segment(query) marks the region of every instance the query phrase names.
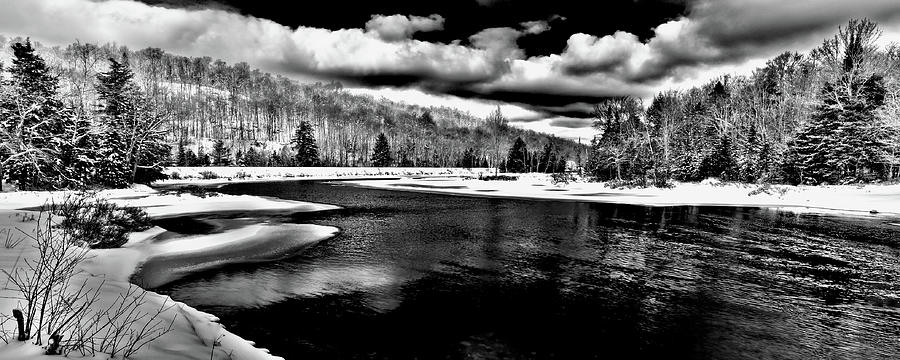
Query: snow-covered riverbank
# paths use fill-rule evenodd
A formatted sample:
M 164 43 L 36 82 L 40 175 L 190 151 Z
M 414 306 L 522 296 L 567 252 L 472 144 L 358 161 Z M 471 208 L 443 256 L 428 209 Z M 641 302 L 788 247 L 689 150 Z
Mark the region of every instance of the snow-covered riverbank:
M 77 281 L 100 289 L 99 307 L 107 307 L 126 291 L 135 288 L 128 280 L 142 264 L 153 264 L 158 269 L 150 279 L 151 285 L 157 286 L 191 273 L 221 266 L 228 263 L 263 261 L 291 255 L 317 242 L 334 236 L 338 230 L 332 227 L 300 224 L 256 224 L 232 228 L 209 235 L 175 236 L 158 226 L 133 235 L 124 247 L 115 249 L 91 250 L 87 259 L 81 263 Z M 140 310 L 152 313 L 165 304 L 176 304 L 159 315 L 166 321 L 174 320 L 172 331 L 148 345 L 135 355 L 134 359 L 214 359 L 275 359 L 279 358 L 222 328 L 214 315 L 201 312 L 184 304 L 175 302 L 167 296 L 149 292 Z M 163 195 L 145 186 L 131 189 L 102 191 L 97 195 L 122 205 L 145 207 L 153 218 L 235 211 L 264 211 L 268 213 L 290 213 L 332 210 L 335 206 L 257 197 L 226 195 L 202 198 L 188 194 Z M 51 200 L 58 202 L 70 193 L 64 192 L 17 192 L 0 194 L 0 234 L 32 233 L 37 226 L 36 212 L 20 209 L 38 207 Z M 0 248 L 0 269 L 10 271 L 27 261 L 33 261 L 38 255 L 32 240 L 26 239 L 10 248 Z M 39 359 L 45 357 L 41 348 L 29 342 L 12 341 L 8 344 L 0 343 L 0 359 Z M 12 309 L 21 307 L 20 294 L 3 278 L 6 284 L 0 291 L 0 311 L 8 314 Z M 14 327 L 7 321 L 0 330 L 12 334 Z M 101 353 L 95 358 L 106 358 Z
M 463 176 L 476 177 L 480 174 L 490 174 L 493 170 L 485 168 L 418 168 L 388 167 L 384 168 L 370 167 L 168 167 L 165 172 L 172 179 L 156 182 L 153 186 L 164 187 L 174 187 L 186 185 L 195 185 L 213 187 L 236 182 L 263 182 L 274 181 L 319 180 L 388 179 L 395 179 L 403 177 L 418 177 Z
M 550 177 L 542 174 L 523 174 L 515 181 L 485 181 L 461 178 L 407 178 L 387 180 L 357 180 L 348 182 L 360 186 L 382 189 L 424 192 L 470 196 L 614 203 L 653 206 L 674 206 L 683 205 L 757 207 L 775 208 L 796 212 L 832 213 L 850 215 L 877 215 L 900 216 L 900 185 L 832 186 L 798 186 L 721 183 L 710 181 L 699 183 L 676 183 L 673 188 L 641 188 L 619 189 L 609 188 L 604 183 L 575 182 L 555 185 L 551 183 Z

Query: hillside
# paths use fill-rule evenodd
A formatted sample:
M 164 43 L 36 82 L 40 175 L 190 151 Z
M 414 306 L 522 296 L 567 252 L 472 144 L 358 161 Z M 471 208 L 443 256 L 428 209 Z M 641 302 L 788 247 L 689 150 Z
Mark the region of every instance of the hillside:
M 321 164 L 332 166 L 369 166 L 375 139 L 379 133 L 386 133 L 397 166 L 493 166 L 505 160 L 507 149 L 518 136 L 526 142 L 535 166 L 541 156 L 560 162 L 584 158 L 588 147 L 537 132 L 509 127 L 501 136 L 499 156 L 491 144 L 493 137 L 486 127 L 485 121 L 461 110 L 445 107 L 425 107 L 348 93 L 339 82 L 305 84 L 280 75 L 263 72 L 244 63 L 231 64 L 208 57 L 187 57 L 170 54 L 154 47 L 135 51 L 113 44 L 74 43 L 64 47 L 34 46 L 60 79 L 60 95 L 80 113 L 91 113 L 99 104 L 95 88 L 96 76 L 109 68 L 108 58 L 121 59 L 127 57 L 139 85 L 166 123 L 166 139 L 173 147 L 173 161 L 179 144 L 194 152 L 211 153 L 213 144 L 220 140 L 234 162 L 239 162 L 238 155 L 253 151 L 265 159 L 277 158 L 279 165 L 285 165 L 289 145 L 301 120 L 313 125 Z M 25 39 L 0 36 L 3 49 L 0 61 L 9 64 L 10 45 Z

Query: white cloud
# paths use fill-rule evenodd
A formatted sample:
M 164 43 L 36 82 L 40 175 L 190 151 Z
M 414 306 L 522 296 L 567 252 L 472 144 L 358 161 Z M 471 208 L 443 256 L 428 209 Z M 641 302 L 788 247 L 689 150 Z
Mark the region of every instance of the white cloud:
M 528 34 L 539 34 L 550 30 L 549 22 L 540 20 L 542 21 L 527 21 L 520 24 L 523 28 L 523 31 Z
M 366 30 L 376 33 L 382 39 L 388 41 L 398 41 L 408 39 L 416 32 L 426 32 L 439 30 L 443 30 L 444 18 L 437 14 L 433 14 L 427 17 L 398 15 L 387 16 L 383 15 L 372 15 L 371 19 L 365 25 Z
M 629 95 L 647 98 L 666 87 L 683 88 L 731 71 L 746 73 L 769 57 L 786 50 L 809 50 L 851 17 L 870 17 L 886 28 L 885 42 L 900 38 L 900 0 L 751 0 L 694 0 L 687 15 L 657 26 L 651 38 L 643 41 L 632 33 L 594 34 L 571 34 L 562 53 L 528 58 L 515 42 L 522 36 L 546 31 L 550 24 L 541 21 L 521 23 L 522 29 L 488 28 L 468 38 L 470 45 L 433 43 L 411 39 L 416 32 L 442 30 L 444 19 L 439 16 L 376 15 L 362 28 L 331 30 L 308 27 L 289 28 L 268 20 L 212 9 L 183 9 L 155 7 L 129 0 L 4 0 L 0 14 L 0 34 L 27 36 L 49 44 L 64 44 L 79 40 L 86 42 L 113 42 L 134 48 L 159 47 L 181 55 L 218 57 L 230 62 L 245 61 L 260 68 L 289 75 L 364 79 L 368 76 L 406 77 L 420 80 L 432 92 L 466 89 L 466 93 L 532 105 L 533 111 L 554 111 L 559 115 L 585 108 L 582 99 L 604 96 Z M 543 98 L 565 99 L 568 95 L 576 98 L 571 104 L 552 104 Z M 486 5 L 495 1 L 478 0 Z

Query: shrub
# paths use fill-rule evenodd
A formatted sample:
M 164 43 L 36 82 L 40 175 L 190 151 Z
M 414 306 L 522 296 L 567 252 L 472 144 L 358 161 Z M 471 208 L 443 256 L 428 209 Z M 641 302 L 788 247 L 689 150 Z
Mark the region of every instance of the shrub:
M 72 239 L 80 245 L 92 248 L 115 248 L 120 247 L 126 243 L 130 232 L 146 230 L 152 226 L 146 212 L 142 208 L 128 207 L 122 207 L 99 198 L 93 198 L 86 196 L 69 196 L 60 204 L 50 204 L 50 212 L 65 218 L 58 224 L 71 235 Z
M 169 174 L 169 178 L 174 180 L 178 180 L 182 179 L 181 174 L 177 172 L 173 172 Z
M 220 176 L 216 173 L 208 170 L 204 170 L 199 173 L 200 174 L 202 179 L 218 179 L 219 177 Z
M 234 176 L 235 178 L 242 179 L 250 178 L 251 176 L 250 174 L 243 171 L 238 171 Z
M 551 183 L 556 185 L 561 183 L 567 185 L 571 182 L 574 182 L 576 179 L 573 173 L 567 172 L 560 172 L 551 174 Z
M 202 198 L 213 197 L 222 195 L 216 192 L 207 190 L 208 189 L 195 185 L 189 185 L 187 186 L 179 187 L 173 190 L 171 190 L 164 193 L 168 195 L 171 194 L 178 196 L 186 193 L 195 196 Z
M 518 176 L 502 175 L 491 175 L 483 176 L 479 175 L 479 180 L 486 181 L 514 181 L 518 180 Z
M 88 250 L 78 246 L 77 233 L 56 223 L 42 211 L 33 234 L 25 234 L 33 243 L 37 257 L 17 262 L 13 270 L 0 269 L 7 278 L 8 289 L 18 292 L 17 296 L 19 308 L 12 311 L 17 323 L 16 340 L 21 341 L 33 340 L 36 345 L 46 345 L 45 355 L 69 355 L 76 351 L 82 356 L 94 357 L 98 352 L 107 354 L 112 358 L 130 358 L 147 344 L 163 336 L 172 330 L 177 314 L 169 316 L 174 305 L 165 300 L 159 307 L 148 309 L 147 292 L 135 286 L 130 286 L 126 291 L 115 296 L 110 304 L 101 298 L 103 280 L 92 281 L 90 276 L 78 281 L 75 277 L 79 272 L 79 265 L 86 257 Z M 11 318 L 6 318 L 0 325 L 0 340 L 8 343 L 13 338 L 1 325 Z

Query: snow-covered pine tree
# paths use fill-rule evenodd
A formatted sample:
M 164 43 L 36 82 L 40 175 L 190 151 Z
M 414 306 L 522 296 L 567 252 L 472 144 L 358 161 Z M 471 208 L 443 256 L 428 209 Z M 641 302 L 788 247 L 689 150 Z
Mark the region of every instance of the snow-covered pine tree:
M 296 130 L 292 141 L 296 154 L 295 158 L 298 166 L 303 167 L 317 166 L 319 163 L 319 159 L 318 146 L 317 146 L 312 127 L 307 121 L 301 121 L 299 126 Z
M 212 160 L 214 166 L 231 166 L 230 150 L 221 139 L 214 142 L 212 152 Z
M 98 74 L 96 89 L 102 104 L 99 113 L 107 129 L 104 144 L 106 167 L 110 173 L 110 177 L 107 181 L 107 186 L 120 187 L 133 183 L 148 183 L 165 177 L 161 168 L 169 161 L 170 147 L 164 140 L 163 117 L 151 105 L 134 81 L 134 75 L 128 61 L 127 53 L 123 53 L 121 62 L 111 57 L 109 71 Z
M 30 41 L 12 45 L 14 57 L 9 72 L 12 78 L 2 84 L 4 93 L 0 101 L 0 140 L 3 166 L 11 179 L 24 189 L 46 189 L 79 188 L 86 186 L 86 178 L 91 172 L 82 170 L 90 168 L 91 154 L 91 130 L 85 119 L 77 118 L 73 110 L 64 105 L 57 94 L 58 80 L 51 74 L 45 62 L 35 51 Z
M 517 137 L 514 142 L 508 153 L 506 164 L 506 168 L 507 172 L 520 173 L 526 171 L 526 166 L 527 148 L 526 144 L 521 137 Z
M 372 157 L 373 166 L 378 167 L 385 167 L 390 166 L 393 160 L 390 151 L 390 147 L 387 138 L 384 133 L 380 133 L 376 140 L 376 141 Z

